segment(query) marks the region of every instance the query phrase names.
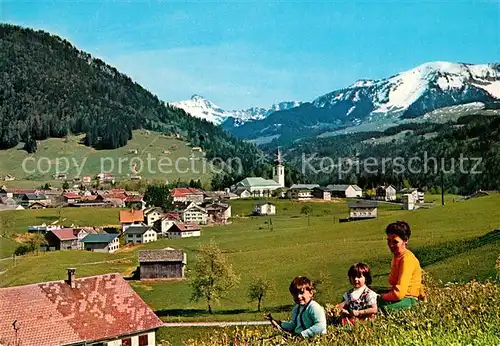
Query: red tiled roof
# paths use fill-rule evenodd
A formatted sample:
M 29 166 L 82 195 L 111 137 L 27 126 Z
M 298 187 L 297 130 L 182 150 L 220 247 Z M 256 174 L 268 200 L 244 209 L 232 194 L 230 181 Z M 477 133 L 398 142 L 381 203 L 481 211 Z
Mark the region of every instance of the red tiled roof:
M 17 320 L 16 325 L 18 329 L 18 344 L 25 346 L 60 345 L 111 339 L 121 335 L 126 335 L 148 331 L 159 327 L 163 324 L 151 309 L 118 273 L 76 279 L 76 288 L 72 288 L 64 281 L 48 282 L 0 289 L 0 305 L 2 309 L 2 317 L 0 321 L 0 335 L 4 344 L 9 345 L 15 345 L 15 333 L 12 323 Z
M 123 223 L 140 222 L 144 221 L 144 215 L 142 210 L 133 210 L 129 211 L 128 210 L 124 211 L 120 211 L 120 222 Z
M 202 191 L 199 190 L 195 188 L 175 188 L 170 191 L 172 196 L 175 197 L 182 197 L 191 194 L 202 194 Z
M 127 196 L 125 194 L 117 193 L 108 193 L 110 194 L 105 194 L 104 197 L 106 199 L 117 199 L 126 200 Z
M 112 189 L 108 192 L 113 193 L 123 194 L 127 192 L 126 191 L 125 189 Z
M 62 241 L 67 240 L 75 239 L 77 238 L 75 234 L 74 233 L 73 228 L 64 228 L 60 229 L 55 229 L 50 231 L 58 238 L 58 239 Z
M 63 196 L 70 199 L 76 199 L 81 198 L 81 196 L 75 193 L 68 192 L 70 193 L 65 193 Z
M 82 196 L 81 198 L 82 200 L 91 201 L 96 200 L 97 196 L 98 195 L 89 195 L 85 196 Z
M 173 220 L 173 219 L 178 220 L 180 219 L 180 215 L 177 213 L 166 213 L 162 218 L 162 219 Z
M 194 223 L 175 223 L 175 225 L 179 230 L 180 231 L 192 231 L 201 230 L 201 229 L 198 224 Z

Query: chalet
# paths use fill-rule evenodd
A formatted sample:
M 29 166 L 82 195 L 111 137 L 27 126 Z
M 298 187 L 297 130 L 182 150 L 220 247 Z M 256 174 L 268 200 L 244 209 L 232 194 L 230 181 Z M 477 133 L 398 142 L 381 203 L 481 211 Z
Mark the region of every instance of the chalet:
M 179 202 L 200 204 L 203 203 L 204 196 L 203 195 L 203 191 L 200 190 L 195 188 L 191 188 L 187 187 L 189 188 L 175 188 L 170 191 L 172 197 L 174 202 Z
M 200 206 L 193 202 L 182 212 L 182 218 L 183 222 L 189 223 L 206 224 L 207 222 L 208 213 L 207 213 L 206 209 Z
M 308 200 L 314 198 L 313 191 L 315 188 L 319 188 L 319 184 L 293 184 L 287 192 L 287 198 L 289 199 L 302 200 Z
M 154 223 L 154 227 L 157 232 L 157 233 L 161 233 L 163 236 L 167 236 L 169 230 L 175 223 L 180 221 L 180 215 L 175 213 L 167 213 L 159 220 L 158 220 Z
M 26 193 L 21 197 L 21 201 L 20 204 L 25 208 L 27 208 L 31 205 L 36 202 L 40 203 L 44 207 L 51 205 L 52 203 L 51 199 L 46 197 L 45 194 L 41 193 Z
M 144 215 L 142 210 L 132 210 L 128 211 L 120 211 L 119 217 L 120 221 L 120 223 L 122 226 L 122 232 L 126 232 L 125 231 L 129 226 L 134 224 L 138 225 L 142 224 L 144 219 Z
M 156 331 L 164 324 L 119 273 L 114 273 L 81 278 L 76 278 L 75 269 L 70 268 L 68 272 L 68 279 L 4 288 L 0 288 L 0 305 L 2 309 L 2 317 L 0 321 L 0 334 L 3 345 L 40 346 L 45 345 L 155 345 Z
M 148 208 L 143 211 L 144 215 L 144 223 L 149 226 L 153 226 L 153 225 L 156 221 L 161 219 L 162 215 L 163 214 L 161 209 L 156 207 L 152 207 Z
M 317 187 L 313 189 L 312 193 L 313 197 L 317 199 L 328 200 L 328 201 L 331 200 L 331 192 L 328 188 L 324 187 Z
M 61 198 L 61 202 L 68 204 L 77 202 L 78 201 L 82 198 L 81 197 L 79 194 L 72 192 L 67 192 L 63 194 Z
M 197 237 L 201 236 L 201 229 L 198 224 L 190 223 L 175 223 L 168 231 L 168 237 L 171 238 L 180 238 L 193 237 Z
M 84 245 L 82 240 L 89 234 L 95 234 L 99 232 L 93 227 L 80 227 L 78 228 L 73 228 L 73 232 L 77 237 L 77 248 L 81 250 L 84 249 Z
M 94 252 L 98 252 L 113 253 L 119 249 L 119 234 L 99 233 L 97 234 L 89 234 L 84 237 L 81 241 L 83 244 L 83 249 Z
M 27 209 L 34 210 L 39 209 L 43 209 L 47 208 L 47 205 L 44 204 L 40 202 L 34 202 L 29 205 Z
M 157 240 L 157 233 L 151 226 L 141 225 L 132 225 L 128 227 L 124 233 L 125 237 L 125 243 L 146 243 L 153 242 Z
M 128 197 L 123 193 L 118 193 L 112 192 L 103 195 L 105 202 L 107 202 L 116 207 L 125 207 L 125 201 Z
M 149 279 L 179 279 L 184 278 L 184 270 L 187 263 L 187 258 L 185 253 L 181 250 L 167 249 L 161 250 L 142 250 L 138 252 L 139 272 L 140 280 Z
M 80 198 L 77 202 L 73 203 L 69 203 L 70 206 L 75 207 L 104 207 L 108 205 L 108 203 L 103 199 L 105 198 L 101 195 L 83 195 L 85 196 L 80 196 Z
M 396 200 L 396 189 L 391 185 L 387 186 L 378 186 L 376 189 L 376 194 L 375 199 L 385 201 L 392 201 Z
M 231 216 L 231 206 L 227 204 L 218 202 L 220 203 L 208 203 L 203 206 L 207 212 L 207 223 L 215 223 L 226 224 L 228 220 Z
M 330 192 L 332 197 L 351 198 L 363 197 L 362 196 L 362 190 L 359 186 L 355 185 L 338 184 L 334 184 L 332 185 L 328 185 L 327 188 Z
M 20 199 L 26 194 L 39 194 L 41 191 L 34 189 L 23 189 L 11 188 L 3 187 L 0 191 L 5 193 L 7 198 L 8 197 Z
M 377 211 L 378 203 L 374 201 L 359 201 L 355 202 L 348 202 L 349 212 L 349 220 L 355 221 L 357 220 L 370 219 L 377 218 Z
M 253 215 L 275 215 L 276 213 L 276 207 L 273 203 L 262 201 L 260 201 L 255 204 L 253 211 Z
M 45 234 L 45 238 L 49 246 L 54 248 L 57 250 L 78 250 L 78 238 L 75 234 L 73 228 L 62 228 L 60 229 L 53 229 L 49 231 Z

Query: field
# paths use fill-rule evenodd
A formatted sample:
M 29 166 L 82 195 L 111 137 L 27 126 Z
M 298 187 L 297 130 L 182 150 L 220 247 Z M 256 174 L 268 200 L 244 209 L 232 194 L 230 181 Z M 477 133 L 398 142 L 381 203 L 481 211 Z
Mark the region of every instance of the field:
M 1 183 L 7 186 L 13 186 L 21 188 L 37 188 L 42 184 L 48 183 L 55 187 L 60 187 L 64 181 L 54 180 L 53 175 L 57 172 L 65 173 L 67 168 L 68 179 L 72 179 L 80 173 L 80 177 L 87 175 L 94 177 L 103 170 L 112 173 L 117 180 L 130 180 L 130 175 L 134 174 L 134 163 L 135 169 L 142 179 L 168 181 L 172 182 L 178 179 L 187 180 L 200 178 L 205 185 L 211 180 L 210 167 L 208 163 L 203 164 L 203 153 L 193 152 L 186 142 L 175 139 L 153 132 L 137 130 L 133 133 L 133 139 L 128 142 L 126 146 L 112 150 L 96 150 L 80 143 L 84 135 L 74 136 L 69 136 L 65 139 L 51 138 L 39 142 L 37 153 L 29 154 L 22 149 L 22 143 L 14 148 L 6 150 L 0 150 L 0 177 L 9 174 L 15 176 L 17 180 Z M 26 170 L 22 169 L 24 161 Z
M 138 249 L 171 247 L 185 249 L 188 257 L 187 275 L 189 275 L 198 245 L 214 239 L 225 252 L 241 280 L 240 285 L 216 306 L 213 316 L 206 313 L 205 302 L 190 302 L 190 291 L 187 281 L 161 282 L 143 282 L 131 281 L 132 286 L 164 321 L 199 321 L 260 320 L 262 315 L 256 311 L 256 304 L 248 302 L 246 291 L 254 276 L 264 276 L 274 283 L 276 289 L 274 294 L 264 301 L 264 310 L 270 311 L 279 318 L 287 318 L 292 302 L 286 287 L 296 274 L 324 280 L 318 300 L 323 303 L 339 301 L 342 293 L 350 287 L 345 274 L 351 263 L 362 261 L 369 263 L 375 276 L 374 285 L 385 285 L 390 266 L 391 256 L 386 247 L 384 230 L 386 225 L 395 220 L 407 220 L 413 229 L 409 246 L 416 254 L 425 270 L 438 280 L 466 282 L 472 279 L 484 280 L 495 275 L 495 261 L 500 252 L 500 232 L 493 231 L 500 228 L 500 194 L 414 211 L 401 211 L 397 205 L 381 204 L 378 219 L 351 223 L 338 223 L 338 219 L 347 216 L 346 201 L 309 203 L 290 201 L 276 201 L 278 215 L 271 217 L 247 217 L 253 205 L 253 200 L 232 200 L 233 224 L 222 227 L 205 227 L 200 239 L 167 239 L 111 254 L 99 254 L 80 251 L 55 252 L 19 258 L 15 266 L 10 259 L 0 266 L 0 283 L 2 287 L 64 278 L 66 267 L 76 266 L 78 277 L 115 271 L 130 276 L 137 266 L 136 253 Z M 100 210 L 92 209 L 86 213 L 85 220 L 105 220 L 112 224 L 113 215 L 104 216 Z M 314 210 L 309 227 L 307 217 L 300 214 L 301 206 L 310 204 Z M 16 225 L 28 223 L 29 215 L 19 221 L 16 214 Z M 39 218 L 50 210 L 41 210 Z M 66 217 L 81 217 L 67 213 Z M 166 330 L 162 335 L 173 333 Z

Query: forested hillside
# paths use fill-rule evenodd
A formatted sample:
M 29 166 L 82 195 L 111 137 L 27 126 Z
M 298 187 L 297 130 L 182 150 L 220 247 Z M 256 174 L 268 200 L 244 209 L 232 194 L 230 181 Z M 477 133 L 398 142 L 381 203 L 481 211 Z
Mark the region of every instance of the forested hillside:
M 358 183 L 362 187 L 374 187 L 379 184 L 392 184 L 402 188 L 404 180 L 417 187 L 437 188 L 441 186 L 441 170 L 445 189 L 455 193 L 470 193 L 480 189 L 486 190 L 500 189 L 500 113 L 498 104 L 490 104 L 487 111 L 478 111 L 474 114 L 468 115 L 446 123 L 406 123 L 381 131 L 365 132 L 322 138 L 303 140 L 284 148 L 288 162 L 300 168 L 305 168 L 306 181 L 326 184 L 336 182 Z M 332 163 L 336 165 L 333 169 L 325 163 Z M 270 144 L 267 150 L 272 150 L 274 144 Z
M 193 146 L 202 146 L 208 158 L 219 157 L 223 159 L 238 157 L 242 160 L 245 173 L 265 173 L 269 166 L 256 164 L 260 151 L 253 145 L 234 138 L 219 128 L 206 121 L 191 117 L 182 110 L 170 106 L 113 67 L 83 51 L 77 49 L 70 42 L 48 33 L 11 25 L 1 24 L 0 32 L 0 149 L 12 148 L 20 142 L 25 142 L 25 151 L 34 152 L 37 148 L 37 141 L 51 137 L 63 137 L 70 133 L 85 134 L 84 141 L 86 145 L 99 149 L 113 149 L 125 145 L 132 136 L 132 130 L 144 128 L 167 134 L 178 134 Z M 166 81 L 173 84 L 177 81 Z

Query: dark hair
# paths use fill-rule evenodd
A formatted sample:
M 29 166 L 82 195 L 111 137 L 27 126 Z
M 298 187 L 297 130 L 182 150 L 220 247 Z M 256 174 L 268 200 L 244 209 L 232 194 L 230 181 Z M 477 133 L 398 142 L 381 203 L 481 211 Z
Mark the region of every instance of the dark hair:
M 289 290 L 292 295 L 296 295 L 301 291 L 304 289 L 309 291 L 310 292 L 314 291 L 313 290 L 313 284 L 311 280 L 304 276 L 299 276 L 295 278 L 294 278 L 291 283 L 289 287 Z
M 389 224 L 386 228 L 386 234 L 388 235 L 393 234 L 399 236 L 403 241 L 407 241 L 410 237 L 411 233 L 410 227 L 408 223 L 404 221 L 396 221 L 396 222 Z
M 352 265 L 348 271 L 348 277 L 351 278 L 355 278 L 359 277 L 364 276 L 366 280 L 366 285 L 371 285 L 372 281 L 371 271 L 368 265 L 364 263 L 356 263 Z

